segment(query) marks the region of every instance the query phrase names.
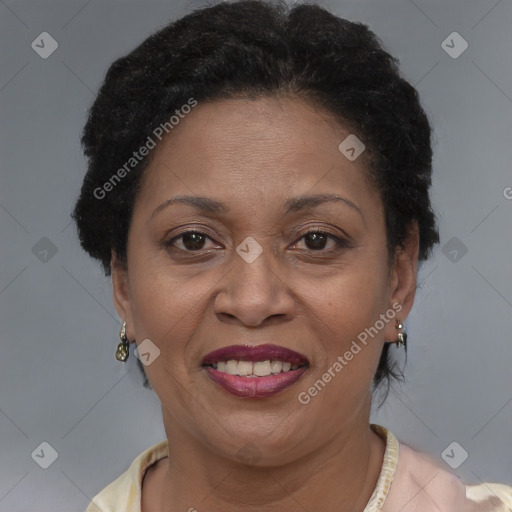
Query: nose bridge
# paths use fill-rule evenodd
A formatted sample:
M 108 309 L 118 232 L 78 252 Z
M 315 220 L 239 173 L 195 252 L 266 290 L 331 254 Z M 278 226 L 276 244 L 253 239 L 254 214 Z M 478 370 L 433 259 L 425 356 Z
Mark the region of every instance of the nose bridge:
M 237 293 L 243 293 L 247 290 L 251 293 L 264 295 L 271 294 L 275 289 L 275 270 L 270 270 L 275 267 L 274 256 L 274 251 L 272 245 L 272 240 L 269 238 L 265 241 L 257 239 L 251 236 L 247 236 L 236 248 L 235 262 L 235 268 L 233 278 L 235 285 L 233 290 L 237 289 Z M 264 296 L 259 299 L 264 301 Z
M 235 317 L 247 326 L 257 326 L 271 317 L 292 318 L 294 307 L 294 299 L 286 292 L 285 280 L 279 276 L 279 267 L 276 263 L 276 255 L 271 237 L 267 237 L 259 241 L 252 237 L 247 237 L 236 247 L 236 251 L 233 255 L 231 272 L 226 275 L 223 287 L 223 293 L 218 294 L 215 301 L 215 310 L 217 314 L 227 314 L 229 318 Z M 222 315 L 218 318 L 227 318 Z

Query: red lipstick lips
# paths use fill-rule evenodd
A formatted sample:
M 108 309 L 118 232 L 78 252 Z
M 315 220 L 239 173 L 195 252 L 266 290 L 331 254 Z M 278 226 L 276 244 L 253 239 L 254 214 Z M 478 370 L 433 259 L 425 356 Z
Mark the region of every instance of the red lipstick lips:
M 208 376 L 224 390 L 236 396 L 252 398 L 259 398 L 270 397 L 295 383 L 307 369 L 309 365 L 307 358 L 298 352 L 275 345 L 266 344 L 257 346 L 241 345 L 235 345 L 221 348 L 207 354 L 203 359 L 202 365 Z M 263 370 L 264 376 L 256 376 L 253 372 L 258 373 L 256 366 Z M 234 375 L 231 373 L 237 372 L 236 367 L 245 375 Z M 244 371 L 240 370 L 240 366 L 244 366 Z

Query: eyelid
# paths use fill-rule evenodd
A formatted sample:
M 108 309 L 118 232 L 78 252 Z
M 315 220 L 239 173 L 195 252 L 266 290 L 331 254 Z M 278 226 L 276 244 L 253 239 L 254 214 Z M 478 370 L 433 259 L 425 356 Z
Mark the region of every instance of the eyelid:
M 298 243 L 306 236 L 311 233 L 316 233 L 323 234 L 332 239 L 336 243 L 337 249 L 344 247 L 347 248 L 351 246 L 351 238 L 342 231 L 343 235 L 341 236 L 333 233 L 323 226 L 310 226 L 306 229 L 294 235 L 294 241 L 292 245 L 296 245 Z M 214 237 L 209 234 L 207 228 L 189 228 L 175 235 L 170 240 L 164 240 L 162 244 L 165 248 L 171 248 L 176 241 L 187 234 L 193 233 L 205 236 L 213 242 L 218 245 Z M 325 253 L 331 252 L 336 249 L 326 250 L 322 249 L 317 251 L 311 250 L 312 252 Z M 202 250 L 192 251 L 177 249 L 183 252 L 194 253 L 200 253 Z
M 311 232 L 318 232 L 323 233 L 332 237 L 339 239 L 348 243 L 352 241 L 352 237 L 349 236 L 345 231 L 340 228 L 321 226 L 323 225 L 310 225 L 306 228 L 304 228 L 304 231 L 300 230 L 294 237 L 301 237 L 301 238 Z M 340 233 L 333 233 L 334 230 L 336 230 Z
M 189 233 L 202 235 L 209 239 L 216 244 L 218 244 L 213 237 L 209 234 L 205 228 L 189 228 L 175 235 L 171 239 L 166 239 L 161 243 L 165 247 L 172 247 L 173 243 L 185 235 Z M 187 252 L 200 252 L 198 251 L 184 251 Z
M 304 232 L 298 235 L 296 241 L 293 245 L 295 245 L 301 241 L 304 237 L 311 233 L 315 233 L 322 234 L 330 238 L 335 242 L 336 246 L 334 249 L 322 249 L 317 251 L 310 249 L 306 249 L 313 253 L 328 254 L 334 252 L 343 248 L 350 248 L 351 246 L 350 237 L 342 236 L 337 235 L 326 229 L 322 227 L 310 227 Z

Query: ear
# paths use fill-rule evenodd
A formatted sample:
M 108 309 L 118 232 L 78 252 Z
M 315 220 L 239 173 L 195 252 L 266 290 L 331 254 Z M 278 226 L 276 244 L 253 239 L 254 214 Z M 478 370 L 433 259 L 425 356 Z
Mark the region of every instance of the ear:
M 130 290 L 128 276 L 128 270 L 123 266 L 114 250 L 112 248 L 111 255 L 111 271 L 114 305 L 122 321 L 126 321 L 126 335 L 129 341 L 136 339 L 135 336 L 131 303 Z
M 417 282 L 418 257 L 419 249 L 419 231 L 417 222 L 414 220 L 410 224 L 403 248 L 397 249 L 390 273 L 390 281 L 389 295 L 390 293 L 389 308 L 397 312 L 395 318 L 400 320 L 403 323 L 407 317 L 413 305 L 416 292 Z M 398 333 L 394 321 L 388 324 L 385 334 L 385 339 L 394 342 Z

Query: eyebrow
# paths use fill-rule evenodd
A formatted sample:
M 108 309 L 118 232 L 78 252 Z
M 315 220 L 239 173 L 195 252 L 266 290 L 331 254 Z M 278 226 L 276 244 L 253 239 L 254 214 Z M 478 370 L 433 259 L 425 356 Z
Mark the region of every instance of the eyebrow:
M 329 202 L 342 202 L 358 212 L 364 221 L 364 217 L 360 208 L 352 201 L 336 194 L 329 194 L 318 194 L 305 196 L 301 196 L 287 200 L 284 205 L 286 214 L 317 206 Z M 156 208 L 151 215 L 151 219 L 159 212 L 170 205 L 177 204 L 182 204 L 190 206 L 202 212 L 213 214 L 225 213 L 230 210 L 225 204 L 207 197 L 195 196 L 177 196 L 165 201 Z

